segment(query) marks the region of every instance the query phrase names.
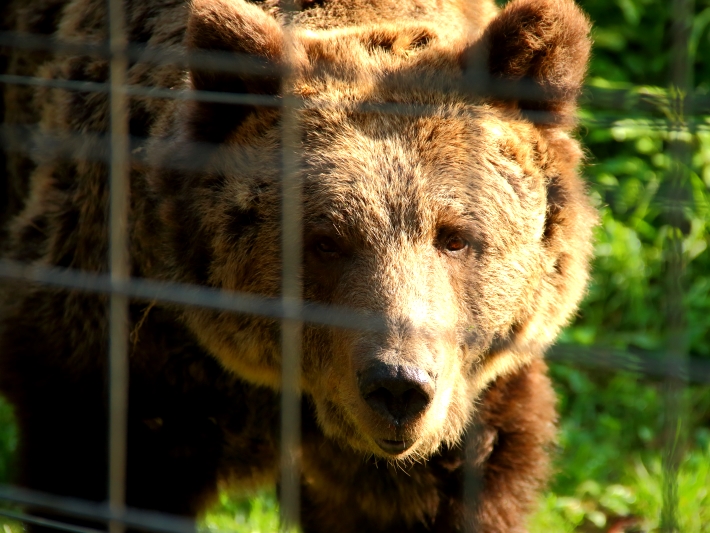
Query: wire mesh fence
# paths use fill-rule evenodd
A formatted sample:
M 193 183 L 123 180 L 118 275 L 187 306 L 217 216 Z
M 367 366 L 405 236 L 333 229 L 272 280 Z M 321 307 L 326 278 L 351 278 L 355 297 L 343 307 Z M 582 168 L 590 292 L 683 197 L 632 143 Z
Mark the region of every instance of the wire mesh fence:
M 280 322 L 281 356 L 279 500 L 282 524 L 287 527 L 299 524 L 301 400 L 300 394 L 303 324 L 379 332 L 387 331 L 386 318 L 344 307 L 302 300 L 303 288 L 300 272 L 303 261 L 303 184 L 299 178 L 301 138 L 296 113 L 305 104 L 290 92 L 292 57 L 281 66 L 267 65 L 251 56 L 230 53 L 175 50 L 130 42 L 125 27 L 126 14 L 121 0 L 108 0 L 108 42 L 92 43 L 62 41 L 52 36 L 2 31 L 0 41 L 6 55 L 15 50 L 97 57 L 108 61 L 107 82 L 2 73 L 0 83 L 5 86 L 42 87 L 86 94 L 105 94 L 111 101 L 106 133 L 90 132 L 50 133 L 33 124 L 2 123 L 0 131 L 5 154 L 22 154 L 45 160 L 64 159 L 106 163 L 110 177 L 108 272 L 98 273 L 8 259 L 0 261 L 0 275 L 10 295 L 14 283 L 30 283 L 109 296 L 109 375 L 108 502 L 99 503 L 33 491 L 13 485 L 0 486 L 0 500 L 19 506 L 0 510 L 2 516 L 40 527 L 85 533 L 107 528 L 113 533 L 120 533 L 127 528 L 163 532 L 193 532 L 195 527 L 190 519 L 125 506 L 130 335 L 129 304 L 135 302 L 193 306 L 271 318 Z M 130 98 L 198 101 L 278 108 L 281 112 L 281 239 L 282 269 L 280 296 L 271 297 L 221 290 L 206 286 L 130 277 L 129 238 L 130 171 L 155 164 L 144 155 L 147 142 L 158 149 L 162 140 L 130 136 Z M 664 381 L 663 492 L 659 531 L 679 531 L 677 481 L 686 438 L 684 392 L 687 384 L 710 384 L 710 361 L 688 357 L 682 285 L 685 263 L 683 246 L 684 210 L 698 203 L 686 194 L 685 184 L 691 167 L 690 138 L 710 129 L 704 118 L 710 108 L 710 97 L 695 93 L 689 54 L 694 7 L 689 0 L 673 0 L 673 24 L 668 30 L 672 41 L 670 89 L 586 87 L 581 127 L 622 128 L 628 123 L 667 135 L 667 153 L 670 163 L 663 199 L 655 199 L 671 229 L 664 243 L 664 297 L 665 345 L 662 351 L 562 344 L 549 349 L 547 358 L 572 366 L 601 369 L 607 372 L 625 371 Z M 129 84 L 128 67 L 137 62 L 159 67 L 201 68 L 218 72 L 266 75 L 276 77 L 281 85 L 280 96 L 197 90 L 177 90 Z M 510 101 L 543 99 L 547 96 L 525 80 L 512 84 L 489 79 L 486 70 L 473 71 L 454 89 Z M 199 172 L 220 145 L 208 142 L 192 142 L 189 158 L 162 159 L 161 167 Z M 354 105 L 353 112 L 415 116 L 437 112 L 433 105 L 367 102 Z M 474 502 L 483 485 L 472 469 L 463 485 L 467 500 Z M 542 125 L 555 123 L 555 113 L 528 109 L 525 115 L 528 121 Z M 284 3 L 285 18 L 300 6 Z M 16 206 L 6 205 L 7 211 L 17 214 Z M 291 38 L 287 24 L 286 42 Z

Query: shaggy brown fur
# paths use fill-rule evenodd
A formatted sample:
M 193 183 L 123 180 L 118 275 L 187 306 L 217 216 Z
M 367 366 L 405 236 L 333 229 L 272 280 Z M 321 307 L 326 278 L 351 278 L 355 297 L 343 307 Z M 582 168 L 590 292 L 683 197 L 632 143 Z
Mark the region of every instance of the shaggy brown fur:
M 306 325 L 303 340 L 303 518 L 305 531 L 459 531 L 468 523 L 486 532 L 524 532 L 526 515 L 547 475 L 546 449 L 554 439 L 554 398 L 541 356 L 575 309 L 585 285 L 594 217 L 576 169 L 582 151 L 569 133 L 589 50 L 588 21 L 570 0 L 514 0 L 499 13 L 489 0 L 328 0 L 304 3 L 302 11 L 286 16 L 276 0 L 253 4 L 240 0 L 128 0 L 127 7 L 130 40 L 171 49 L 246 54 L 254 59 L 247 74 L 220 72 L 197 60 L 187 69 L 140 60 L 130 64 L 129 82 L 138 86 L 279 96 L 282 87 L 276 68 L 289 67 L 287 89 L 300 105 L 296 115 L 301 134 L 299 177 L 304 185 L 304 297 L 382 316 L 387 326 L 382 334 Z M 279 359 L 279 322 L 256 316 L 135 302 L 131 307 L 132 324 L 140 324 L 131 347 L 128 504 L 192 516 L 204 508 L 222 482 L 251 488 L 277 479 Z M 131 134 L 139 140 L 133 154 L 148 154 L 131 172 L 131 275 L 275 296 L 280 292 L 281 113 L 278 108 L 147 97 L 131 98 Z M 0 309 L 0 387 L 16 407 L 22 434 L 23 483 L 32 488 L 100 500 L 105 497 L 106 298 L 78 292 L 15 284 L 5 288 Z M 8 179 L 20 212 L 10 221 L 7 258 L 98 272 L 106 272 L 107 168 L 87 136 L 108 131 L 108 104 L 106 94 L 55 89 L 6 89 L 5 93 L 6 123 L 39 125 L 42 133 L 61 137 L 81 133 L 86 141 L 73 158 L 10 153 Z M 98 44 L 106 39 L 105 0 L 18 0 L 8 8 L 15 29 L 47 33 L 68 41 Z M 103 58 L 15 51 L 8 60 L 8 72 L 71 80 L 106 81 L 109 63 Z M 469 505 L 464 507 L 463 480 L 467 469 L 482 480 Z

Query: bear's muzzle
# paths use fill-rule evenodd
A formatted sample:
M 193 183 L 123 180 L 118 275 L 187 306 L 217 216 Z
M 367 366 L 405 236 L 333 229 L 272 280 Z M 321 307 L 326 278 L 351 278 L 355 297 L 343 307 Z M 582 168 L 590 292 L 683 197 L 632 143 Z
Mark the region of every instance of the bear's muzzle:
M 375 416 L 386 426 L 393 429 L 393 433 L 398 434 L 407 426 L 419 419 L 426 411 L 434 398 L 435 390 L 434 384 L 428 373 L 422 369 L 411 365 L 392 365 L 380 362 L 375 362 L 357 376 L 360 394 Z M 410 447 L 414 440 L 398 439 L 377 439 L 377 444 L 388 453 L 400 453 Z

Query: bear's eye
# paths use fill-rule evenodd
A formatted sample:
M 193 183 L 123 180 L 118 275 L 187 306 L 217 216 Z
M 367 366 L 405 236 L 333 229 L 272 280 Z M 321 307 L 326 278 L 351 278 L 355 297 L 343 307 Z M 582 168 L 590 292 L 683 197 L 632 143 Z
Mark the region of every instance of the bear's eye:
M 468 243 L 466 239 L 459 235 L 451 235 L 446 239 L 445 243 L 445 247 L 447 251 L 452 252 L 458 252 L 463 250 L 468 247 Z
M 341 248 L 337 245 L 333 239 L 326 237 L 321 237 L 315 244 L 315 248 L 318 253 L 325 258 L 333 258 L 338 257 L 341 253 Z
M 472 241 L 468 237 L 467 232 L 458 228 L 444 227 L 439 230 L 437 237 L 435 241 L 435 246 L 440 252 L 451 255 L 455 255 L 464 254 L 471 246 Z
M 466 237 L 465 233 L 455 228 L 442 228 L 439 231 L 436 241 L 436 247 L 442 252 L 453 254 L 457 254 L 464 251 L 470 247 L 470 241 Z

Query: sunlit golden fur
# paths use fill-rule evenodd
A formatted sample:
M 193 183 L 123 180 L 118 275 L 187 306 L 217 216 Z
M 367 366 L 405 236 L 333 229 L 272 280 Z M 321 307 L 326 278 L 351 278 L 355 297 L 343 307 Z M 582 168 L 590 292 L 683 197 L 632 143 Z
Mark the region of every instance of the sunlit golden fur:
M 499 13 L 491 0 L 338 0 L 308 1 L 296 14 L 284 12 L 275 0 L 255 5 L 242 0 L 145 0 L 128 4 L 129 33 L 150 44 L 182 51 L 248 55 L 258 60 L 247 73 L 221 72 L 193 59 L 187 69 L 135 60 L 127 73 L 130 84 L 178 91 L 233 92 L 264 98 L 286 96 L 297 104 L 298 176 L 303 186 L 303 297 L 380 318 L 387 327 L 379 333 L 306 324 L 303 336 L 302 389 L 305 400 L 303 459 L 304 528 L 309 531 L 452 531 L 473 522 L 486 531 L 524 531 L 524 518 L 547 475 L 546 448 L 554 440 L 554 399 L 541 356 L 573 314 L 585 288 L 595 216 L 577 172 L 582 152 L 572 133 L 576 100 L 589 56 L 588 20 L 570 0 L 514 0 Z M 141 141 L 133 154 L 146 157 L 132 169 L 131 247 L 133 275 L 274 297 L 281 295 L 281 241 L 282 111 L 276 106 L 137 96 L 131 99 L 131 133 Z M 221 479 L 250 487 L 276 476 L 275 392 L 280 388 L 281 357 L 278 321 L 264 317 L 160 304 L 131 311 L 134 324 L 140 322 L 132 348 L 132 416 L 149 436 L 136 438 L 131 450 L 153 450 L 152 437 L 171 450 L 187 435 L 215 435 L 215 452 L 204 442 L 181 444 L 179 450 L 199 449 L 206 467 L 190 467 L 194 492 L 159 501 L 137 489 L 128 499 L 139 506 L 189 513 L 200 510 Z M 16 190 L 27 190 L 27 166 L 33 167 L 24 208 L 9 224 L 8 258 L 95 271 L 106 271 L 106 166 L 85 150 L 72 159 L 28 160 L 9 155 Z M 2 311 L 4 362 L 3 390 L 18 406 L 24 424 L 31 429 L 40 409 L 27 399 L 29 390 L 42 390 L 20 358 L 42 352 L 40 368 L 62 368 L 52 380 L 61 389 L 71 375 L 83 383 L 104 368 L 106 325 L 98 298 L 29 287 L 9 298 Z M 14 89 L 5 92 L 7 123 L 39 122 L 43 133 L 103 133 L 109 128 L 106 95 L 40 88 L 30 100 Z M 375 362 L 415 367 L 431 378 L 435 393 L 422 415 L 398 428 L 377 418 L 360 393 L 358 377 Z M 38 1 L 10 9 L 18 30 L 27 10 L 62 7 L 55 31 L 60 39 L 94 43 L 104 39 L 104 0 Z M 29 70 L 50 78 L 104 81 L 107 75 L 107 60 L 93 57 L 39 57 L 20 50 L 10 62 L 10 72 Z M 160 379 L 181 406 L 194 387 L 227 398 L 166 416 L 167 401 L 146 408 Z M 466 468 L 481 469 L 485 484 L 476 505 L 465 511 L 460 488 Z M 44 318 L 50 329 L 36 336 L 36 301 L 47 302 L 59 299 Z M 28 485 L 47 490 L 49 476 L 28 468 Z M 389 453 L 377 443 L 383 439 L 413 443 L 401 453 Z M 156 460 L 147 452 L 133 463 L 148 471 Z M 169 433 L 167 429 L 194 419 L 198 429 Z M 37 344 L 39 338 L 60 339 L 56 352 Z M 72 387 L 78 403 L 86 402 L 80 385 Z M 211 367 L 214 356 L 226 373 Z
M 417 443 L 402 456 L 428 457 L 442 444 L 457 444 L 481 391 L 498 376 L 519 369 L 546 348 L 573 311 L 584 289 L 592 215 L 575 175 L 581 152 L 565 127 L 538 127 L 526 120 L 517 109 L 465 96 L 457 86 L 463 61 L 469 53 L 471 32 L 435 20 L 390 22 L 318 31 L 297 26 L 289 35 L 259 8 L 212 0 L 193 3 L 195 23 L 188 26 L 188 40 L 197 48 L 207 48 L 220 31 L 221 48 L 264 55 L 293 69 L 292 89 L 304 108 L 297 115 L 304 140 L 302 154 L 306 239 L 304 278 L 307 298 L 383 315 L 392 329 L 387 335 L 313 329 L 305 337 L 303 389 L 314 398 L 324 433 L 361 451 L 382 455 L 372 436 L 382 437 L 357 389 L 357 373 L 372 360 L 412 363 L 437 377 L 437 395 L 425 416 L 398 438 L 412 437 Z M 216 245 L 208 283 L 235 290 L 279 295 L 279 222 L 280 130 L 275 123 L 257 140 L 248 124 L 232 133 L 213 160 L 214 171 L 228 177 L 228 193 L 210 202 L 202 222 L 216 221 L 209 231 Z M 257 383 L 279 387 L 280 359 L 277 338 L 256 324 L 244 329 L 242 319 L 197 310 L 187 313 L 187 321 L 200 339 L 227 367 Z M 249 246 L 260 251 L 259 258 L 247 253 L 219 224 L 229 222 L 218 217 L 229 209 L 254 210 L 262 223 Z M 546 225 L 549 199 L 545 188 L 555 179 L 564 185 L 567 203 L 574 204 L 563 220 Z M 471 250 L 454 258 L 435 246 L 441 229 L 462 231 L 473 241 Z M 324 266 L 314 257 L 311 234 L 336 239 L 346 256 Z M 409 105 L 403 114 L 360 111 L 358 105 L 381 103 Z M 171 137 L 192 127 L 179 120 L 159 134 Z M 206 90 L 220 83 L 198 71 L 199 88 Z M 493 339 L 505 339 L 502 347 L 489 354 Z M 187 150 L 178 143 L 167 148 L 169 155 Z M 582 28 L 581 38 L 586 40 L 585 19 L 573 12 Z M 445 13 L 444 20 L 464 22 Z M 190 110 L 176 115 L 190 120 Z M 287 40 L 292 52 L 283 52 Z

